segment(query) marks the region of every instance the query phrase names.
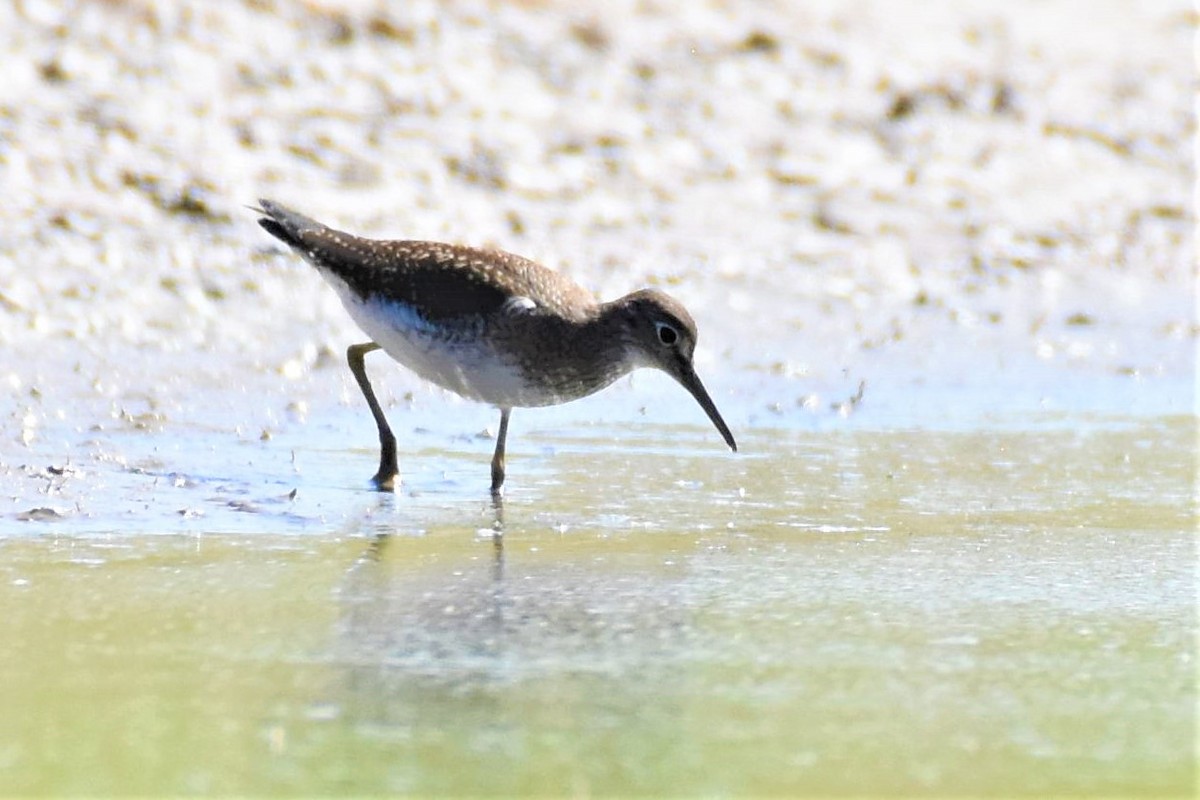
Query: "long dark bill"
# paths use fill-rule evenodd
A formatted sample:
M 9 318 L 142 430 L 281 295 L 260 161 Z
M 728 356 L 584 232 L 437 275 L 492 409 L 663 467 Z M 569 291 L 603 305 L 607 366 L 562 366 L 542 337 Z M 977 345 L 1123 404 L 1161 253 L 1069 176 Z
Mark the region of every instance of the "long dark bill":
M 732 434 L 692 366 L 687 363 L 680 363 L 679 368 L 679 373 L 676 377 L 680 384 L 689 391 L 706 413 L 733 452 L 737 452 L 737 446 Z

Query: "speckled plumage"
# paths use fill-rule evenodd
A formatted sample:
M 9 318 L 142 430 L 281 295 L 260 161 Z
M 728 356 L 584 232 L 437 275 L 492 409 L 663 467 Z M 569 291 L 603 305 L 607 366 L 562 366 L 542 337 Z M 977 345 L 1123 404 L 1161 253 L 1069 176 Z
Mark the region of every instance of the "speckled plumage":
M 382 485 L 389 469 L 386 452 L 389 430 L 362 370 L 362 355 L 378 347 L 427 380 L 457 393 L 502 408 L 502 432 L 512 408 L 558 404 L 596 392 L 637 367 L 655 367 L 669 373 L 694 395 L 733 450 L 737 446 L 695 373 L 691 363 L 697 334 L 694 321 L 681 304 L 657 290 L 642 290 L 608 303 L 598 303 L 590 293 L 561 275 L 527 259 L 506 252 L 424 241 L 370 240 L 333 229 L 265 198 L 259 225 L 312 263 L 340 295 L 344 306 L 372 341 L 351 349 L 350 363 L 378 422 L 384 453 L 376 482 Z M 493 491 L 503 479 L 503 434 L 493 464 Z

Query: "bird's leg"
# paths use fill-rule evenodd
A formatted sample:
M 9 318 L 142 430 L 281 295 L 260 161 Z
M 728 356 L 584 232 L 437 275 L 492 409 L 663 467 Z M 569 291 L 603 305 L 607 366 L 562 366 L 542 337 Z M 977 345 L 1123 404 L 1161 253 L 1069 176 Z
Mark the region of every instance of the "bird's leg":
M 500 496 L 505 476 L 505 455 L 506 439 L 509 419 L 511 408 L 502 408 L 496 447 L 491 467 L 492 478 L 491 491 L 494 498 Z
M 364 358 L 366 354 L 381 348 L 374 341 L 350 346 L 347 351 L 348 364 L 368 404 L 377 425 L 381 448 L 379 468 L 372 481 L 380 491 L 394 491 L 396 478 L 399 476 L 396 452 L 396 439 L 378 402 L 365 372 Z

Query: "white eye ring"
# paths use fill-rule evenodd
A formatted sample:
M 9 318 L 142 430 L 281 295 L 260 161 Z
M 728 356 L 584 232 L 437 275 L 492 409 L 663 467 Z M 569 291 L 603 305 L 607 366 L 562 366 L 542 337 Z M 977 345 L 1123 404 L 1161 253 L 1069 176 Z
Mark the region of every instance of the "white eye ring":
M 655 325 L 658 338 L 663 345 L 670 346 L 675 345 L 679 338 L 678 331 L 672 326 L 663 322 L 656 322 Z

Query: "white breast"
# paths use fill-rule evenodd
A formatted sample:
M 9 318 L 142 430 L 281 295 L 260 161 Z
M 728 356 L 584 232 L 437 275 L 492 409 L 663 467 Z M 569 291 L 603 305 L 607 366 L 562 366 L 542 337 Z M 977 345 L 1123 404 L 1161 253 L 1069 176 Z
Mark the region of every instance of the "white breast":
M 517 407 L 528 405 L 521 400 L 531 394 L 517 366 L 506 360 L 478 336 L 479 330 L 464 326 L 449 330 L 429 322 L 408 305 L 376 299 L 362 300 L 339 278 L 323 271 L 324 275 L 337 291 L 345 307 L 358 326 L 392 358 L 424 379 L 465 397 L 501 407 Z

